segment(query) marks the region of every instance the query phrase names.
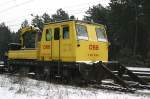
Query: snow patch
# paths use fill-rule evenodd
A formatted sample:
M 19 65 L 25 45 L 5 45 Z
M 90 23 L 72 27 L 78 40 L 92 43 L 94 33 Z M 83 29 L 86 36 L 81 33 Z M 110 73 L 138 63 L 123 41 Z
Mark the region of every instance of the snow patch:
M 24 77 L 23 78 L 19 77 L 4 75 L 0 75 L 0 99 L 150 99 L 150 95 L 147 90 L 145 90 L 146 94 L 144 92 L 140 92 L 140 90 L 138 93 L 132 94 L 120 92 L 116 92 L 104 90 L 88 88 L 82 88 L 69 86 L 65 85 L 61 85 L 49 83 L 44 81 L 39 81 Z

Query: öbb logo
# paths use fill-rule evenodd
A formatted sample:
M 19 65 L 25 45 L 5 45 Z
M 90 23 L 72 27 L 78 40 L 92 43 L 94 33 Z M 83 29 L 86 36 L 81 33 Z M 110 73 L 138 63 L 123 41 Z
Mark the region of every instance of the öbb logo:
M 99 46 L 97 45 L 90 44 L 89 46 L 89 50 L 99 50 Z
M 43 49 L 50 49 L 50 45 L 43 45 Z

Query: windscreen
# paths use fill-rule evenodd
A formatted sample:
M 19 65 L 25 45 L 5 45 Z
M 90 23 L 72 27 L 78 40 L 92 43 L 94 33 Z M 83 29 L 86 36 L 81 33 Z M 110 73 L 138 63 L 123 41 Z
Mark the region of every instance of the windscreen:
M 88 40 L 88 35 L 86 26 L 82 25 L 78 25 L 77 23 L 76 27 L 77 35 L 77 39 L 80 40 Z
M 36 33 L 32 32 L 27 32 L 23 34 L 23 46 L 26 48 L 35 48 L 35 43 L 36 37 Z
M 96 28 L 97 40 L 99 41 L 103 41 L 107 42 L 107 37 L 105 31 L 105 29 L 100 28 Z

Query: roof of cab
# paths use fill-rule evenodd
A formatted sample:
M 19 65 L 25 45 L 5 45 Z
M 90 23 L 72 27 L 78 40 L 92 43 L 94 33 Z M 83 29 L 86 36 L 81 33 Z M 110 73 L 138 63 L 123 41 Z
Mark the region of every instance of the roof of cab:
M 75 20 L 72 19 L 68 20 L 64 20 L 58 21 L 47 23 L 44 25 L 54 24 L 58 23 L 67 22 L 71 21 L 84 23 L 89 24 L 100 25 L 104 25 L 102 24 L 96 23 L 88 21 L 79 20 Z
M 28 27 L 24 27 L 20 29 L 21 33 L 20 31 L 20 35 L 23 35 L 25 32 L 30 31 L 36 31 L 40 30 L 36 27 L 32 26 L 26 26 Z

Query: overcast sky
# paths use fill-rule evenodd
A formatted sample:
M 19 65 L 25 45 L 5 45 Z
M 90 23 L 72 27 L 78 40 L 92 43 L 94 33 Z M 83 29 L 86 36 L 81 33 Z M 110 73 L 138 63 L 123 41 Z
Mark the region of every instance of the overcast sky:
M 7 26 L 9 26 L 12 31 L 17 31 L 19 28 L 21 23 L 26 19 L 30 22 L 33 17 L 32 18 L 31 14 L 36 15 L 41 15 L 45 12 L 49 14 L 50 15 L 55 13 L 57 9 L 61 8 L 71 15 L 74 15 L 79 18 L 77 19 L 82 19 L 85 14 L 84 12 L 90 7 L 99 3 L 100 3 L 104 6 L 108 6 L 109 0 L 0 0 L 0 23 L 3 22 L 5 22 Z

